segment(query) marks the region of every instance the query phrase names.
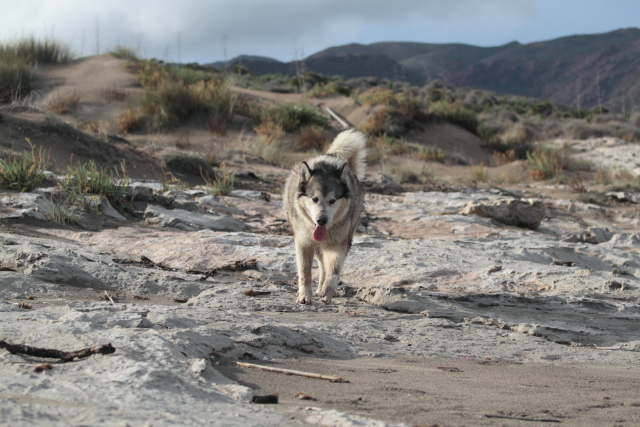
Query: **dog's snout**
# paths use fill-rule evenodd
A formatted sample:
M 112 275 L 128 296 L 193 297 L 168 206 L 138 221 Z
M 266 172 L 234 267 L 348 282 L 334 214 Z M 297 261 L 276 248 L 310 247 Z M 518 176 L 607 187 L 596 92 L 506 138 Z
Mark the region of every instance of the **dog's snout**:
M 321 226 L 325 226 L 327 224 L 328 220 L 326 215 L 323 215 L 317 218 L 317 225 Z

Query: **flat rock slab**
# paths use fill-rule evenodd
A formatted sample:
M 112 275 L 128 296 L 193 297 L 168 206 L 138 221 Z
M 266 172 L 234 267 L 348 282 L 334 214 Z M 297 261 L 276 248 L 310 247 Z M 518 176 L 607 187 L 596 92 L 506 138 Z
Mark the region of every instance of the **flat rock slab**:
M 216 231 L 241 231 L 245 229 L 245 225 L 241 222 L 233 218 L 216 215 L 204 215 L 180 209 L 169 210 L 159 206 L 149 204 L 144 213 L 147 223 L 158 225 L 164 227 L 170 227 L 177 228 L 184 231 L 194 231 L 204 229 L 208 229 Z

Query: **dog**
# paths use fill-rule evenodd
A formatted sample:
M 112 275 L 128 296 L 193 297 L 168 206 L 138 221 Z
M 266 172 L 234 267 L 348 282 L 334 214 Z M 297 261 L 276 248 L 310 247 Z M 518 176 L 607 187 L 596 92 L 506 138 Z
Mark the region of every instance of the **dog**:
M 334 140 L 325 154 L 307 160 L 295 165 L 286 182 L 283 196 L 285 213 L 293 233 L 295 242 L 299 289 L 296 303 L 305 304 L 312 304 L 311 273 L 314 256 L 318 260 L 320 268 L 319 280 L 316 294 L 326 304 L 330 303 L 337 290 L 344 262 L 350 247 L 364 207 L 364 191 L 360 180 L 364 175 L 366 164 L 366 136 L 357 130 L 348 130 L 339 134 Z

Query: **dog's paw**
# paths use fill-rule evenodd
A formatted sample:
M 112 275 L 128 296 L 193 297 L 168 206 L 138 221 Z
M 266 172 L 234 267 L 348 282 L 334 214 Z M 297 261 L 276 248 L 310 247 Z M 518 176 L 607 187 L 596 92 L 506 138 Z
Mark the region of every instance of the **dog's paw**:
M 305 304 L 309 305 L 312 304 L 312 297 L 308 295 L 299 295 L 297 298 L 296 302 L 300 304 Z
M 324 293 L 321 300 L 324 304 L 328 304 L 331 303 L 333 297 L 336 293 L 335 289 L 331 288 L 328 288 Z

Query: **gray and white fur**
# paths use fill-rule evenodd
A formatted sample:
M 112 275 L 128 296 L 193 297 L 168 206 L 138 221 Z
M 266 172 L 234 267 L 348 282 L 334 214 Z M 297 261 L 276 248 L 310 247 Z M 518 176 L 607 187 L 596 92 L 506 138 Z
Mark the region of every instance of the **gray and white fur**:
M 349 250 L 364 207 L 364 190 L 359 180 L 364 176 L 366 164 L 366 137 L 358 130 L 349 130 L 341 133 L 336 137 L 326 153 L 296 165 L 286 181 L 284 192 L 284 209 L 294 235 L 296 250 L 299 290 L 296 302 L 303 304 L 312 304 L 311 275 L 314 256 L 318 260 L 320 268 L 319 282 L 316 294 L 325 303 L 330 303 L 339 283 L 345 258 Z

